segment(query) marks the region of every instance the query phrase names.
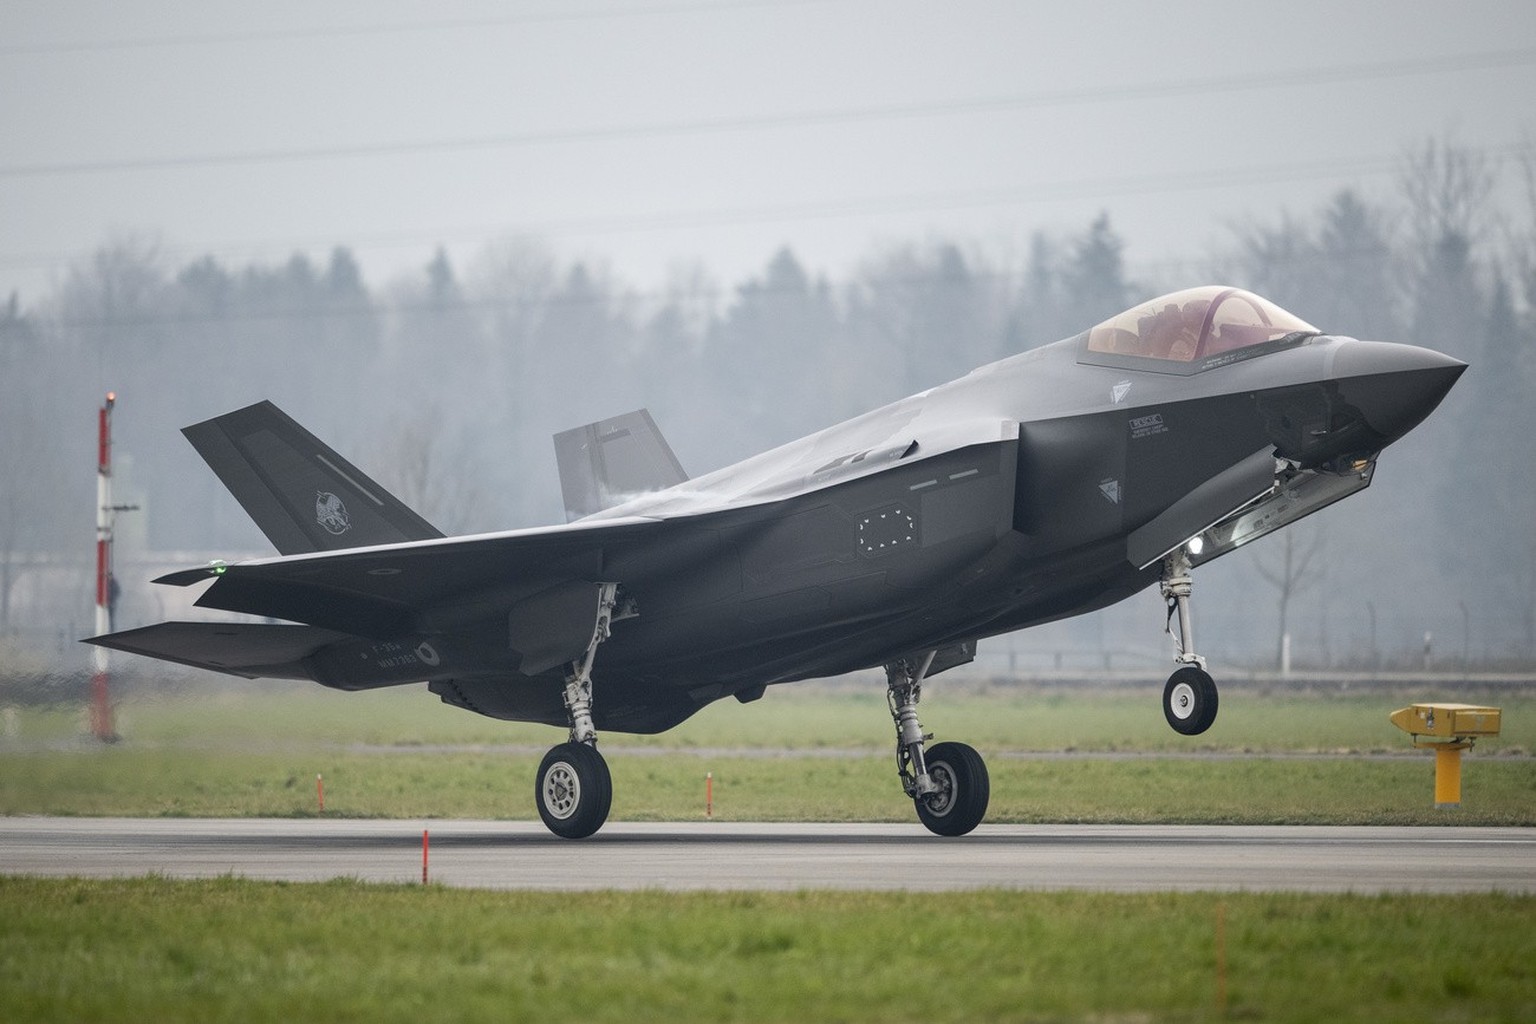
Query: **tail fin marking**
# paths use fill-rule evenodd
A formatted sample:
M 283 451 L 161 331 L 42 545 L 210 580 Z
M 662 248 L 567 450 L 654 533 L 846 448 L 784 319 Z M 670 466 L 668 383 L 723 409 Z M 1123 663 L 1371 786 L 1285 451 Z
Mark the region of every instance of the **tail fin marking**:
M 442 533 L 267 400 L 186 428 L 182 432 L 281 554 L 299 554 L 443 537 Z

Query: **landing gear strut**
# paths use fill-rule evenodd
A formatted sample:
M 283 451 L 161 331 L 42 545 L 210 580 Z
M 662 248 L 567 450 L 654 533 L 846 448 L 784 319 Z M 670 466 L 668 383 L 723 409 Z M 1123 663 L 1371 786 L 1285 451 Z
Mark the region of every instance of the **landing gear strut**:
M 606 583 L 599 585 L 595 628 L 584 655 L 569 665 L 564 696 L 570 727 L 569 741 L 548 751 L 541 764 L 535 781 L 535 799 L 541 819 L 553 833 L 564 838 L 575 839 L 589 837 L 603 825 L 611 807 L 612 784 L 608 766 L 596 747 L 597 739 L 592 715 L 593 695 L 591 671 L 597 647 L 608 638 L 616 602 L 617 584 Z
M 1167 722 L 1176 731 L 1184 735 L 1197 735 L 1207 730 L 1215 720 L 1218 709 L 1218 695 L 1215 683 L 1206 670 L 1206 660 L 1194 652 L 1189 603 L 1192 591 L 1191 566 L 1187 552 L 1182 546 L 1164 559 L 1161 589 L 1168 608 L 1168 632 L 1176 613 L 1179 621 L 1179 630 L 1175 639 L 1178 652 L 1174 660 L 1182 666 L 1168 678 L 1163 695 L 1163 708 Z
M 919 656 L 900 659 L 885 665 L 888 683 L 888 702 L 897 733 L 897 765 L 905 793 L 913 799 L 920 822 L 936 835 L 961 836 L 973 830 L 983 818 L 989 801 L 989 775 L 980 754 L 964 743 L 945 742 L 925 750 L 925 742 L 933 737 L 924 733 L 916 711 L 921 695 L 921 682 L 932 665 L 936 652 L 930 650 Z

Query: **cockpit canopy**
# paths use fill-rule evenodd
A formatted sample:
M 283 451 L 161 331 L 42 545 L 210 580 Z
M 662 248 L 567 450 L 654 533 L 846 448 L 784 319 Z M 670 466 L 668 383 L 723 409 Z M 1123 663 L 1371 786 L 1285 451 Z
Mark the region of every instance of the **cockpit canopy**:
M 1082 362 L 1158 370 L 1173 373 L 1192 373 L 1261 353 L 1320 333 L 1316 328 L 1269 301 L 1244 290 L 1222 286 L 1205 286 L 1172 293 L 1149 301 L 1101 323 L 1088 332 L 1082 355 Z

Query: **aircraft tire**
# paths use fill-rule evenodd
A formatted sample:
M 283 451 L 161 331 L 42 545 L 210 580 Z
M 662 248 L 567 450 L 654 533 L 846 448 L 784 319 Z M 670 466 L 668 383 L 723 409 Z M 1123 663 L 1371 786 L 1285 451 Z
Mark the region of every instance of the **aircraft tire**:
M 1188 665 L 1174 672 L 1168 680 L 1163 695 L 1163 708 L 1167 722 L 1176 731 L 1184 735 L 1197 735 L 1206 731 L 1214 722 L 1218 709 L 1218 695 L 1216 686 L 1211 676 L 1197 666 Z
M 990 791 L 989 776 L 983 759 L 975 749 L 963 743 L 947 742 L 936 744 L 927 750 L 925 760 L 929 774 L 940 787 L 939 792 L 917 797 L 915 803 L 917 814 L 923 825 L 937 836 L 961 836 L 971 832 L 982 820 L 988 807 Z
M 535 782 L 535 798 L 540 816 L 547 828 L 557 836 L 570 839 L 585 838 L 595 833 L 604 823 L 610 810 L 612 795 L 611 777 L 606 761 L 594 747 L 584 744 L 569 742 L 553 747 L 542 760 Z

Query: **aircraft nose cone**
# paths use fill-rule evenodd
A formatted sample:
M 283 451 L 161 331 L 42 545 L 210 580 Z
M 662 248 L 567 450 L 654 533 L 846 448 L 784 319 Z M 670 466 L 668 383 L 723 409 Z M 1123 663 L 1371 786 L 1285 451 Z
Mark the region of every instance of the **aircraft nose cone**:
M 1432 350 L 1403 344 L 1351 340 L 1342 345 L 1334 360 L 1331 375 L 1348 403 L 1356 407 L 1368 425 L 1389 443 L 1403 436 L 1432 412 L 1467 368 L 1466 363 Z

